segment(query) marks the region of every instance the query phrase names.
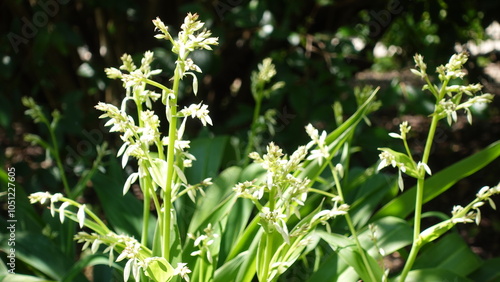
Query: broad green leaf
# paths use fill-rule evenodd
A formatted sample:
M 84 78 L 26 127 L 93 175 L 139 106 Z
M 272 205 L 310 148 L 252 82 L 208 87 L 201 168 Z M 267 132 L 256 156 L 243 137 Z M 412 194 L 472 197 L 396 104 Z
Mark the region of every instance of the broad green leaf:
M 337 234 L 333 234 L 330 239 L 337 240 L 337 250 L 338 256 L 336 253 L 328 255 L 326 259 L 329 263 L 323 263 L 321 267 L 314 273 L 309 281 L 334 281 L 353 281 L 359 278 L 359 274 L 354 273 L 349 266 L 353 266 L 356 272 L 362 271 L 362 266 L 354 267 L 353 265 L 362 264 L 361 258 L 354 258 L 360 254 L 351 250 L 351 254 L 343 250 L 340 246 L 348 246 L 348 248 L 355 248 L 354 241 L 350 238 L 345 237 Z M 412 236 L 412 229 L 404 220 L 394 217 L 386 217 L 375 222 L 377 243 L 379 247 L 387 253 L 391 253 L 411 244 Z M 366 229 L 359 234 L 361 245 L 368 251 L 370 259 L 378 256 L 378 251 L 370 238 L 370 231 Z
M 279 246 L 283 243 L 283 239 L 279 233 L 276 230 L 275 232 L 269 233 L 264 232 L 260 240 L 258 240 L 259 244 L 257 249 L 256 262 L 257 267 L 256 270 L 259 281 L 268 281 L 270 277 L 267 276 L 271 267 L 273 263 L 272 257 L 267 260 L 265 259 L 268 246 L 271 250 L 269 256 L 275 255 Z M 267 265 L 268 269 L 268 273 L 264 273 L 264 270 Z
M 459 235 L 455 233 L 451 233 L 435 243 L 430 243 L 422 250 L 420 255 L 416 259 L 413 269 L 421 269 L 434 268 L 445 269 L 454 273 L 460 276 L 467 276 L 478 268 L 481 264 L 481 260 L 477 255 L 473 253 L 469 247 Z
M 143 203 L 130 193 L 122 196 L 122 191 L 125 178 L 122 169 L 118 166 L 116 162 L 110 161 L 106 174 L 99 172 L 94 175 L 93 180 L 94 188 L 102 205 L 106 218 L 113 229 L 118 233 L 124 233 L 139 239 L 141 235 L 142 223 Z M 156 219 L 150 216 L 149 228 L 150 226 L 149 241 L 151 242 Z
M 238 182 L 242 169 L 238 167 L 230 167 L 222 172 L 213 182 L 211 186 L 206 189 L 205 195 L 197 205 L 196 210 L 191 220 L 188 232 L 193 234 L 197 230 L 202 227 L 203 222 L 207 222 L 207 218 L 212 217 L 214 221 L 209 222 L 218 222 L 219 218 L 214 218 L 212 213 L 220 204 L 224 198 L 228 197 L 232 191 L 232 187 Z
M 499 269 L 500 261 L 500 257 L 495 258 L 491 259 L 485 261 L 480 267 L 469 276 L 473 281 L 500 281 L 500 273 Z
M 437 268 L 428 268 L 424 269 L 410 271 L 405 281 L 444 281 L 465 282 L 470 282 L 473 280 L 468 279 L 453 272 L 445 269 Z M 392 281 L 398 281 L 397 278 Z
M 375 235 L 377 240 L 377 244 L 379 248 L 383 249 L 386 254 L 392 253 L 412 243 L 413 230 L 406 221 L 396 217 L 385 217 L 373 223 L 375 227 Z M 359 239 L 362 246 L 374 257 L 378 257 L 378 251 L 374 245 L 373 241 L 370 237 L 371 233 L 367 227 L 364 231 L 359 234 Z
M 367 281 L 374 280 L 369 273 L 368 268 L 369 267 L 376 279 L 383 277 L 383 271 L 375 260 L 367 253 L 363 250 L 358 250 L 355 243 L 353 239 L 347 237 L 339 234 L 329 233 L 322 231 L 317 231 L 317 234 L 330 245 L 334 251 L 338 253 L 341 258 L 350 266 L 355 269 L 355 270 L 362 280 Z M 365 265 L 360 252 L 364 252 L 368 260 L 369 265 Z
M 430 177 L 425 181 L 423 201 L 425 203 L 433 199 L 446 191 L 459 180 L 472 174 L 484 167 L 500 156 L 500 141 L 498 141 L 479 152 L 460 161 L 446 168 Z M 394 216 L 404 218 L 414 211 L 416 191 L 416 185 L 382 207 L 370 220 L 373 221 L 386 216 Z M 478 191 L 481 187 L 477 187 Z
M 18 265 L 21 261 L 52 279 L 60 281 L 63 279 L 64 275 L 72 266 L 73 262 L 73 258 L 66 257 L 57 245 L 48 238 L 39 233 L 31 233 L 18 231 L 16 234 L 16 239 L 15 252 Z M 8 253 L 8 251 L 11 247 L 7 245 L 6 235 L 2 233 L 0 242 L 2 242 L 0 246 L 3 252 Z
M 109 258 L 105 255 L 96 253 L 98 254 L 93 254 L 81 257 L 72 267 L 65 276 L 62 281 L 69 282 L 73 282 L 76 276 L 81 274 L 86 267 L 98 265 L 104 265 L 109 266 Z M 114 262 L 113 262 L 111 267 L 114 267 L 120 270 L 121 266 Z
M 57 280 L 48 280 L 32 276 L 20 274 L 6 274 L 8 275 L 2 276 L 0 274 L 0 280 L 3 282 L 54 282 Z
M 258 229 L 255 235 L 250 240 L 246 240 L 251 243 L 246 252 L 247 254 L 247 259 L 243 263 L 240 268 L 235 281 L 247 282 L 254 281 L 254 277 L 256 274 L 256 256 L 259 242 L 262 235 L 262 229 Z
M 357 110 L 353 115 L 327 136 L 325 142 L 328 146 L 330 153 L 330 160 L 334 156 L 346 141 L 347 141 L 357 125 L 363 118 L 369 107 L 373 101 L 378 90 L 377 88 L 371 95 Z M 305 161 L 304 168 L 298 175 L 301 179 L 306 177 L 312 180 L 311 186 L 317 178 L 321 173 L 327 166 L 329 159 L 320 165 L 317 161 Z
M 186 169 L 185 172 L 186 177 L 191 184 L 197 183 L 208 177 L 215 177 L 218 173 L 221 167 L 221 164 L 229 138 L 226 136 L 218 136 L 213 138 L 202 138 L 194 139 L 190 144 L 189 152 L 196 157 L 196 161 L 193 161 L 192 167 Z
M 350 214 L 355 225 L 361 227 L 365 225 L 381 203 L 386 195 L 397 186 L 397 183 L 383 174 L 374 174 L 367 178 L 365 182 L 355 189 L 345 194 L 347 203 L 350 203 Z
M 40 232 L 45 225 L 46 224 L 36 212 L 34 207 L 29 201 L 28 195 L 27 195 L 23 186 L 16 182 L 14 182 L 15 186 L 16 202 L 16 221 L 17 219 L 16 227 L 20 230 L 34 232 Z M 9 182 L 8 179 L 8 173 L 4 169 L 0 169 L 0 183 L 3 191 L 3 187 L 7 187 Z M 6 223 L 1 222 L 0 225 L 3 227 Z M 7 192 L 7 188 L 5 188 L 5 192 Z M 5 228 L 1 229 L 5 231 Z
M 155 257 L 154 259 L 150 261 L 146 270 L 146 274 L 147 276 L 155 281 L 170 281 L 173 276 L 174 270 L 173 268 L 164 257 Z
M 246 199 L 238 199 L 234 205 L 233 205 L 225 223 L 225 229 L 222 235 L 221 242 L 219 257 L 219 265 L 226 261 L 226 259 L 233 247 L 234 247 L 235 243 L 245 229 L 250 219 L 254 205 L 250 200 Z
M 167 171 L 168 169 L 167 162 L 161 159 L 155 158 L 154 158 L 151 164 L 152 166 L 148 168 L 150 174 L 153 180 L 157 185 L 165 190 L 166 185 L 167 181 Z
M 313 282 L 320 281 L 359 281 L 359 276 L 352 267 L 349 266 L 344 260 L 339 257 L 338 253 L 332 251 L 332 253 L 323 258 L 322 259 L 322 263 L 316 272 L 315 271 L 307 281 Z
M 247 256 L 248 252 L 243 252 L 239 254 L 235 257 L 235 258 L 227 262 L 221 266 L 215 271 L 214 280 L 215 281 L 235 281 L 238 271 L 240 267 L 247 258 Z

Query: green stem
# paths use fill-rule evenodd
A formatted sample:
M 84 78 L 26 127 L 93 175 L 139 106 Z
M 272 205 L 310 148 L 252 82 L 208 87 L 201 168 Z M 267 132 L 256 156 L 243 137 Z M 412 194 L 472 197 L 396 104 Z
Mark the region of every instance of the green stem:
M 58 149 L 58 145 L 54 130 L 53 130 L 49 124 L 47 124 L 52 142 L 51 151 L 56 161 L 57 166 L 61 176 L 61 180 L 63 184 L 66 195 L 70 196 L 71 194 L 70 188 L 67 180 L 66 176 L 59 153 Z
M 167 151 L 167 182 L 165 186 L 166 188 L 164 192 L 164 211 L 163 238 L 163 247 L 162 254 L 165 259 L 170 260 L 170 238 L 171 214 L 170 214 L 172 206 L 172 183 L 174 178 L 175 144 L 177 136 L 177 100 L 181 76 L 180 73 L 181 72 L 180 65 L 182 64 L 177 64 L 174 75 L 173 89 L 173 98 L 167 102 L 170 109 L 169 137 Z
M 143 218 L 141 236 L 141 244 L 147 247 L 148 239 L 149 220 L 150 214 L 150 203 L 151 199 L 150 188 L 151 182 L 150 184 L 151 179 L 150 177 L 144 178 L 140 177 L 140 186 L 142 187 L 142 191 L 144 196 L 143 207 Z
M 243 157 L 245 161 L 244 166 L 248 165 L 250 160 L 248 156 L 251 152 L 253 147 L 254 147 L 254 140 L 256 136 L 257 125 L 257 121 L 260 114 L 262 99 L 256 99 L 256 105 L 254 109 L 252 122 L 251 126 L 251 130 L 249 136 L 248 142 L 246 148 L 244 152 L 245 152 Z
M 355 241 L 357 247 L 370 278 L 371 281 L 377 281 L 375 274 L 374 274 L 365 253 L 360 243 L 358 236 L 351 218 L 349 213 L 348 211 L 345 215 L 346 220 L 348 225 L 348 227 Z M 338 174 L 333 166 L 331 162 L 329 162 L 329 165 L 332 172 L 337 189 L 338 194 L 343 204 L 345 201 L 340 183 L 338 176 Z
M 422 176 L 417 179 L 417 186 L 415 206 L 414 224 L 413 241 L 411 251 L 400 278 L 400 281 L 404 281 L 406 278 L 413 265 L 421 245 L 419 237 L 421 230 L 421 221 L 423 201 L 423 196 L 425 177 L 425 171 L 423 167 L 421 167 L 419 172 Z M 432 119 L 422 159 L 422 164 L 427 164 L 430 154 L 434 137 L 438 122 L 440 118 L 435 114 Z
M 404 146 L 407 154 L 408 156 L 412 161 L 413 163 L 414 161 L 414 160 L 412 156 L 412 154 L 409 148 L 406 138 L 404 139 L 403 140 Z
M 205 264 L 204 262 L 206 255 L 205 251 L 201 251 L 203 252 L 200 255 L 200 259 L 199 261 L 200 265 L 199 270 L 200 268 L 199 275 L 199 281 L 205 282 Z
M 337 196 L 333 194 L 325 191 L 314 188 L 308 188 L 308 192 L 313 192 L 315 193 L 324 195 L 329 197 L 332 198 L 336 197 Z

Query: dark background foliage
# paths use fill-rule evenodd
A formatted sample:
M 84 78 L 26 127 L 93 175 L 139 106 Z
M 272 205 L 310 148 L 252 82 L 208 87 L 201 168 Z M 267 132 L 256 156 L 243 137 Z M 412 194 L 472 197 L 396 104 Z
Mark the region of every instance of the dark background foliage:
M 404 1 L 318 0 L 314 1 L 204 0 L 149 1 L 35 0 L 27 1 L 5 0 L 0 3 L 0 129 L 1 161 L 4 165 L 18 167 L 18 180 L 24 184 L 27 193 L 38 191 L 43 186 L 58 192 L 50 165 L 44 164 L 45 154 L 40 148 L 31 146 L 22 139 L 23 133 L 47 134 L 25 116 L 20 97 L 31 96 L 47 110 L 59 109 L 64 116 L 57 135 L 68 163 L 89 166 L 95 155 L 93 146 L 107 139 L 115 149 L 116 136 L 106 133 L 93 106 L 99 101 L 117 103 L 123 94 L 121 83 L 106 79 L 103 68 L 120 65 L 120 56 L 126 52 L 139 59 L 146 50 L 154 50 L 157 57 L 155 64 L 165 70 L 158 79 L 167 84 L 173 67 L 174 58 L 169 52 L 169 43 L 156 40 L 151 20 L 159 16 L 175 35 L 187 12 L 197 12 L 221 43 L 213 53 L 194 52 L 194 59 L 204 71 L 200 78 L 200 92 L 197 98 L 181 97 L 182 105 L 201 100 L 208 104 L 214 124 L 208 131 L 201 131 L 195 126 L 187 131 L 192 137 L 225 134 L 236 136 L 244 143 L 252 115 L 253 101 L 250 91 L 250 74 L 265 57 L 272 57 L 279 71 L 276 80 L 283 80 L 287 85 L 265 103 L 264 108 L 275 108 L 278 112 L 275 136 L 263 135 L 262 145 L 272 140 L 289 149 L 306 142 L 303 126 L 310 122 L 321 129 L 332 130 L 335 126 L 331 105 L 340 100 L 346 117 L 355 110 L 354 87 L 369 84 L 382 86 L 379 97 L 384 106 L 371 117 L 373 125 L 363 127 L 355 140 L 364 150 L 355 155 L 355 165 L 368 167 L 377 161 L 377 148 L 390 142 L 387 133 L 396 130 L 400 121 L 409 120 L 414 129 L 411 144 L 417 154 L 425 142 L 429 95 L 420 93 L 421 82 L 410 75 L 408 69 L 413 66 L 412 56 L 417 52 L 423 54 L 431 72 L 437 64 L 445 63 L 458 46 L 486 39 L 485 28 L 498 19 L 500 1 L 476 1 L 422 0 Z M 498 68 L 499 48 L 485 53 L 474 53 L 467 66 L 470 82 L 481 82 L 486 86 L 485 91 L 495 94 L 496 100 L 488 110 L 476 113 L 474 124 L 469 127 L 462 118 L 453 128 L 441 123 L 435 144 L 431 167 L 438 170 L 500 139 L 499 89 L 494 70 Z M 468 202 L 482 185 L 495 185 L 498 181 L 498 161 L 475 176 L 466 179 L 434 206 L 427 207 L 449 213 L 453 204 Z M 487 257 L 500 254 L 500 220 L 496 213 L 484 215 L 483 232 L 464 228 L 464 236 L 479 234 L 471 243 L 481 255 Z M 373 55 L 378 42 L 391 47 L 394 52 L 382 57 Z M 186 82 L 185 93 L 191 92 Z M 484 72 L 489 66 L 494 72 Z

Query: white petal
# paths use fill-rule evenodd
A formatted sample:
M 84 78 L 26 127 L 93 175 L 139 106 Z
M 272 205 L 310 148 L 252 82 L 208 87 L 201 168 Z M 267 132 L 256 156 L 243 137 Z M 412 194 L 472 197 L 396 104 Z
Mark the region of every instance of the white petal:
M 384 168 L 385 166 L 386 168 L 386 161 L 384 158 L 379 164 L 377 168 L 377 172 Z
M 91 252 L 94 254 L 98 251 L 99 245 L 100 247 L 101 241 L 97 239 L 92 243 L 91 250 Z
M 132 268 L 131 270 L 131 265 L 133 261 L 133 259 L 130 259 L 126 264 L 123 271 L 124 275 L 124 281 L 128 281 L 130 275 Z
M 137 179 L 139 174 L 137 173 L 132 173 L 127 179 L 123 187 L 123 195 L 125 195 L 128 191 L 130 188 L 131 184 L 135 182 Z
M 59 210 L 59 214 L 60 222 L 63 223 L 64 221 L 65 216 L 64 215 L 64 211 L 66 207 L 71 203 L 67 202 L 62 202 L 64 203 L 60 206 Z
M 390 132 L 392 133 L 389 133 L 389 136 L 393 138 L 400 139 L 402 139 L 402 136 L 400 134 L 394 133 Z
M 80 228 L 83 228 L 85 219 L 85 204 L 83 205 L 79 208 L 77 215 L 77 217 L 79 224 Z

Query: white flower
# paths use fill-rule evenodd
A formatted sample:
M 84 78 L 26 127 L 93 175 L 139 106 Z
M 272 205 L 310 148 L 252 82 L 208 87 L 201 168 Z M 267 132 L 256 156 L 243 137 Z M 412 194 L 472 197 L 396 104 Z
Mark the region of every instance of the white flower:
M 186 107 L 182 110 L 179 112 L 184 116 L 190 116 L 193 118 L 197 117 L 196 118 L 200 119 L 200 120 L 205 127 L 207 123 L 211 125 L 212 125 L 212 121 L 209 115 L 208 106 L 204 104 L 200 103 L 201 104 L 192 104 L 188 107 Z
M 190 281 L 188 274 L 192 272 L 191 271 L 186 265 L 188 264 L 186 263 L 178 263 L 176 268 L 174 270 L 174 275 L 178 275 L 186 281 Z
M 311 222 L 319 222 L 323 224 L 326 224 L 328 220 L 335 217 L 339 215 L 345 215 L 349 209 L 349 205 L 345 204 L 343 204 L 338 207 L 336 202 L 334 206 L 332 209 L 328 210 L 323 210 L 319 212 L 312 218 Z
M 268 232 L 272 232 L 274 228 L 274 230 L 278 231 L 281 235 L 286 243 L 290 244 L 288 229 L 285 220 L 286 216 L 279 211 L 275 210 L 271 211 L 268 207 L 263 207 L 259 215 L 264 222 L 263 225 L 264 229 Z
M 378 166 L 377 169 L 377 171 L 379 171 L 383 168 L 388 166 L 391 165 L 394 167 L 398 166 L 394 156 L 388 152 L 386 151 L 382 151 L 379 155 L 379 157 L 381 161 Z
M 35 192 L 37 193 L 32 193 L 29 197 L 31 205 L 32 204 L 39 202 L 42 204 L 44 204 L 47 199 L 51 199 L 52 195 L 48 192 Z
M 432 175 L 432 173 L 428 165 L 424 163 L 420 162 L 417 165 L 417 170 L 420 171 L 420 167 L 423 167 L 427 174 Z

